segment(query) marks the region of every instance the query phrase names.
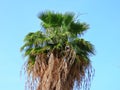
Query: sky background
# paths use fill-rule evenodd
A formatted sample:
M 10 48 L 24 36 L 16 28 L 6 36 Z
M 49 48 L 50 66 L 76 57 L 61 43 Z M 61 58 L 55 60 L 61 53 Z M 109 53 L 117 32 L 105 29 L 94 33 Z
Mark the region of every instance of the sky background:
M 22 54 L 19 49 L 23 44 L 23 40 L 26 34 L 30 32 L 40 30 L 40 21 L 37 16 L 39 12 L 42 12 L 46 10 L 51 10 L 57 12 L 62 12 L 62 13 L 70 11 L 76 13 L 76 15 L 79 15 L 79 19 L 89 24 L 90 25 L 90 29 L 84 34 L 84 38 L 89 41 L 95 45 L 96 53 L 96 55 L 91 57 L 92 62 L 93 66 L 95 69 L 95 75 L 93 81 L 92 80 L 91 90 L 120 90 L 120 0 L 0 0 L 0 90 L 24 90 L 24 76 L 20 77 L 20 71 L 23 64 L 25 60 L 22 56 Z

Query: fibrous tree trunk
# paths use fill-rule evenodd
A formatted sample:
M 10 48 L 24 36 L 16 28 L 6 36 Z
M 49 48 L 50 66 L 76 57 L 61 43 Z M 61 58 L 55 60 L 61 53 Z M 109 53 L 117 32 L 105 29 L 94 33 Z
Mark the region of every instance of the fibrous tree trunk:
M 70 66 L 68 66 L 68 64 L 64 59 L 60 59 L 53 56 L 55 55 L 51 54 L 49 59 L 48 62 L 48 66 L 45 71 L 42 78 L 40 78 L 40 80 L 37 90 L 70 90 L 74 87 L 72 86 L 74 82 L 72 82 L 71 81 L 71 86 L 68 86 L 68 84 L 70 84 L 70 82 L 69 82 L 70 80 L 67 82 L 68 76 L 69 76 L 68 73 L 69 75 Z
M 47 55 L 42 54 L 37 56 L 32 68 L 31 69 L 32 72 L 30 72 L 32 76 L 31 77 L 32 79 L 30 83 L 29 77 L 27 83 L 28 90 L 73 90 L 73 88 L 75 81 L 77 82 L 76 85 L 78 88 L 78 90 L 80 90 L 81 86 L 84 86 L 85 90 L 89 90 L 90 83 L 93 71 L 92 70 L 90 63 L 86 63 L 86 61 L 81 58 L 80 61 L 76 61 L 75 57 L 76 57 L 75 51 L 71 50 L 62 57 L 58 57 L 56 54 L 52 53 L 51 53 L 48 58 Z

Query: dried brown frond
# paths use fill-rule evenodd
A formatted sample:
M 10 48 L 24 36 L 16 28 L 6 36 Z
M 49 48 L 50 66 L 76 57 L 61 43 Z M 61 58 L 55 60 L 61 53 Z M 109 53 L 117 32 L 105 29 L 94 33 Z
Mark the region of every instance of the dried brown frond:
M 89 90 L 91 80 L 94 73 L 94 72 L 91 65 L 90 61 L 86 61 L 82 58 L 79 56 L 76 56 L 76 52 L 75 54 L 74 50 L 70 50 L 69 52 L 64 52 L 62 57 L 62 53 L 60 56 L 60 52 L 56 51 L 55 51 L 48 56 L 47 54 L 42 54 L 36 55 L 35 61 L 33 64 L 32 62 L 28 60 L 25 65 L 25 70 L 27 74 L 27 78 L 28 76 L 26 83 L 26 90 L 73 90 L 74 83 L 78 89 L 83 88 L 85 90 Z M 75 58 L 77 57 L 77 59 Z

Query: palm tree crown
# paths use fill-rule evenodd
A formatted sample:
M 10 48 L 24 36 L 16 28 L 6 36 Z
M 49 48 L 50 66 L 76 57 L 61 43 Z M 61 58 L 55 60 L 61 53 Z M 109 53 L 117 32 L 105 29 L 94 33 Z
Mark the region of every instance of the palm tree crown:
M 40 13 L 38 17 L 42 21 L 41 26 L 42 24 L 42 30 L 35 32 L 31 32 L 27 34 L 24 40 L 25 44 L 21 47 L 21 51 L 24 51 L 24 55 L 28 57 L 28 58 L 25 65 L 25 71 L 26 71 L 29 78 L 27 81 L 28 86 L 30 86 L 30 88 L 28 89 L 34 90 L 34 88 L 37 88 L 37 90 L 43 90 L 39 88 L 43 85 L 41 84 L 42 80 L 41 78 L 44 77 L 45 69 L 46 71 L 49 66 L 49 63 L 51 54 L 53 54 L 54 57 L 60 59 L 58 60 L 62 60 L 58 62 L 62 62 L 66 63 L 67 67 L 67 71 L 64 74 L 66 75 L 59 77 L 67 80 L 60 81 L 65 84 L 67 81 L 66 87 L 62 86 L 62 87 L 67 89 L 61 89 L 63 90 L 72 90 L 74 82 L 76 82 L 76 86 L 81 87 L 82 87 L 83 85 L 84 89 L 89 89 L 89 86 L 93 73 L 90 59 L 89 58 L 90 55 L 94 54 L 94 48 L 92 44 L 88 41 L 86 41 L 80 36 L 87 30 L 89 29 L 88 24 L 79 22 L 75 19 L 75 15 L 72 13 L 66 13 L 64 14 L 51 12 L 49 11 L 45 11 L 47 12 Z M 37 80 L 39 84 L 35 87 L 35 83 Z M 47 89 L 50 90 L 54 90 L 52 89 Z

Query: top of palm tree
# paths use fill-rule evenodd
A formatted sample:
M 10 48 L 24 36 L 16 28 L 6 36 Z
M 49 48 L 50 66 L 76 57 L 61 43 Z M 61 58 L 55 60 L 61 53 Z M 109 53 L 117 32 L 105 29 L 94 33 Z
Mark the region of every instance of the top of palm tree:
M 44 29 L 40 31 L 35 32 L 31 32 L 27 35 L 26 36 L 24 40 L 25 44 L 21 47 L 21 51 L 24 50 L 25 50 L 25 56 L 32 54 L 38 53 L 48 49 L 52 48 L 52 49 L 64 46 L 69 44 L 72 45 L 73 48 L 75 48 L 75 51 L 78 53 L 83 54 L 83 53 L 87 55 L 94 54 L 94 52 L 93 45 L 88 42 L 89 41 L 83 41 L 85 40 L 80 37 L 88 28 L 88 24 L 84 23 L 79 22 L 81 21 L 75 20 L 74 13 L 69 13 L 69 12 L 64 14 L 60 13 L 56 13 L 48 11 L 45 12 L 41 13 L 40 13 L 38 17 L 41 19 L 42 23 L 41 23 Z M 84 51 L 80 50 L 81 48 L 85 49 Z M 45 30 L 44 31 L 44 32 L 41 31 Z
M 85 41 L 84 39 L 80 37 L 89 27 L 89 25 L 85 23 L 83 23 L 75 19 L 75 15 L 74 13 L 70 13 L 68 12 L 64 14 L 60 13 L 50 12 L 52 11 L 45 11 L 47 12 L 40 13 L 38 17 L 42 22 L 41 24 L 43 28 L 42 29 L 42 30 L 35 32 L 31 32 L 27 34 L 24 40 L 25 44 L 21 47 L 21 51 L 24 51 L 24 55 L 28 57 L 26 68 L 25 70 L 27 71 L 28 76 L 34 75 L 33 69 L 36 59 L 37 56 L 40 55 L 44 55 L 49 58 L 50 57 L 48 57 L 50 53 L 53 53 L 55 57 L 59 58 L 63 58 L 67 55 L 69 50 L 72 51 L 73 56 L 74 58 L 75 56 L 74 61 L 71 65 L 72 68 L 77 70 L 74 71 L 74 76 L 72 73 L 72 76 L 76 77 L 75 80 L 78 81 L 79 86 L 82 83 L 80 83 L 81 81 L 90 79 L 91 77 L 91 73 L 89 69 L 91 68 L 91 65 L 89 57 L 90 55 L 94 54 L 94 47 L 89 41 Z M 87 71 L 87 76 L 85 74 Z M 87 79 L 85 78 L 89 78 Z M 74 66 L 76 67 L 73 67 Z

